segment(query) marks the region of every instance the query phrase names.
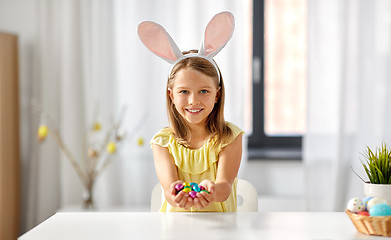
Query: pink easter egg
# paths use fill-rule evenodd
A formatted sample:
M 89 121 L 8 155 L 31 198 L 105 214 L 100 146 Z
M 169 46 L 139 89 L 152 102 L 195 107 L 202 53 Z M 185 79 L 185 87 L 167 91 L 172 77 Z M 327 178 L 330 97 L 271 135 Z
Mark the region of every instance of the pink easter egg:
M 175 187 L 176 191 L 179 192 L 184 188 L 183 184 L 176 184 Z
M 193 198 L 193 199 L 197 197 L 197 192 L 195 191 L 191 191 L 190 193 L 189 191 L 189 196 Z

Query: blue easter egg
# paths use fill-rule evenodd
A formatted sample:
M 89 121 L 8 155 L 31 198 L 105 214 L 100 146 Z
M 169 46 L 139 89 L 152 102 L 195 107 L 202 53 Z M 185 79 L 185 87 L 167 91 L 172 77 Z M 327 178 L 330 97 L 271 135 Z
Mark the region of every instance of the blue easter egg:
M 370 200 L 374 197 L 367 197 L 363 199 L 362 198 L 362 202 L 363 202 L 365 206 L 365 210 L 368 211 L 367 205 L 369 201 Z
M 371 207 L 369 211 L 371 217 L 372 216 L 390 216 L 391 214 L 391 208 L 388 204 L 382 203 L 378 204 L 377 204 Z

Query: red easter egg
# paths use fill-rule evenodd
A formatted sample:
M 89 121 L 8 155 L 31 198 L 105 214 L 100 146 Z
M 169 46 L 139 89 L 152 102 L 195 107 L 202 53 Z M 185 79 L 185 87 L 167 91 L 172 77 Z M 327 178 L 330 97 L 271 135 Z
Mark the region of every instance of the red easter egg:
M 358 215 L 369 216 L 370 216 L 369 212 L 367 211 L 363 211 L 359 213 L 358 214 Z

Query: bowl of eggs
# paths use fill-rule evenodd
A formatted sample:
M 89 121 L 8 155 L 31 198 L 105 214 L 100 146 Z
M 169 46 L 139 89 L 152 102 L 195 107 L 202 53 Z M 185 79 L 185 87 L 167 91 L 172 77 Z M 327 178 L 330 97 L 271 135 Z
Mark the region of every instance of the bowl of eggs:
M 367 197 L 363 199 L 358 198 L 354 198 L 350 199 L 347 205 L 346 213 L 352 221 L 358 232 L 371 235 L 391 236 L 391 207 L 384 198 L 376 197 Z

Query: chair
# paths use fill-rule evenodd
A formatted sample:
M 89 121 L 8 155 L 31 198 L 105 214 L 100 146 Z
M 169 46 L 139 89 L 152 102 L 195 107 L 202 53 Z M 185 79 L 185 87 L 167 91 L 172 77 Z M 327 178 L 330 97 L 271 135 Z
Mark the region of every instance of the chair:
M 256 190 L 254 186 L 249 182 L 243 179 L 238 179 L 237 186 L 237 212 L 258 212 L 258 195 Z M 160 209 L 163 196 L 162 188 L 160 184 L 161 183 L 157 183 L 152 191 L 151 198 L 151 206 L 150 208 L 151 212 L 156 212 Z
M 240 212 L 257 212 L 258 210 L 258 195 L 256 190 L 254 186 L 249 182 L 243 179 L 238 179 L 237 186 L 237 211 Z

